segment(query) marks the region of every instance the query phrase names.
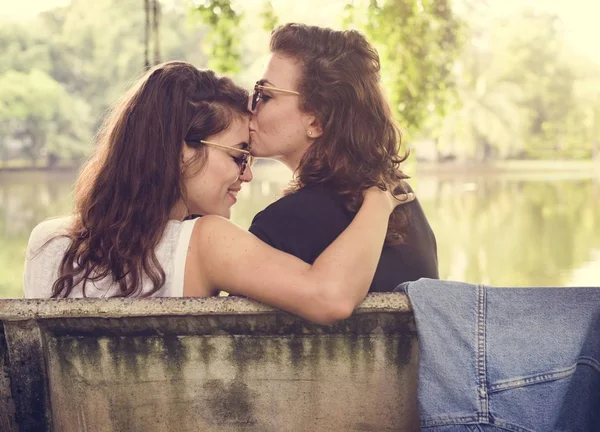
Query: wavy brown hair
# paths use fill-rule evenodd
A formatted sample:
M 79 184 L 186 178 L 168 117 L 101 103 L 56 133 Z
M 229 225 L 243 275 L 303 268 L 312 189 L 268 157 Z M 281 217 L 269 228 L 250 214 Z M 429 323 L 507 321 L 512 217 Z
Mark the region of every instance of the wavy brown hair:
M 400 157 L 401 133 L 393 120 L 390 108 L 381 88 L 380 77 L 380 63 L 378 53 L 361 33 L 355 30 L 337 31 L 327 28 L 291 23 L 277 27 L 271 34 L 270 51 L 294 59 L 301 64 L 302 72 L 296 87 L 300 94 L 299 101 L 301 110 L 315 115 L 323 131 L 303 155 L 294 180 L 287 192 L 321 184 L 333 190 L 344 198 L 348 210 L 356 212 L 362 202 L 363 192 L 375 184 L 384 189 L 390 185 L 398 185 L 405 191 L 402 180 L 408 178 L 399 167 L 408 156 L 408 152 Z M 409 218 L 408 206 L 398 206 L 391 217 L 385 244 L 398 244 L 404 241 Z
M 182 187 L 181 156 L 182 144 L 197 147 L 194 143 L 227 129 L 236 116 L 246 115 L 248 93 L 228 78 L 216 76 L 212 71 L 199 69 L 185 62 L 169 62 L 154 67 L 143 76 L 116 105 L 107 117 L 96 138 L 96 150 L 81 172 L 76 184 L 74 220 L 66 235 L 71 241 L 59 267 L 59 278 L 53 283 L 52 297 L 68 297 L 74 287 L 81 283 L 84 298 L 86 283 L 109 277 L 118 285 L 117 297 L 141 295 L 150 296 L 165 284 L 165 273 L 156 256 L 155 249 L 161 238 L 173 208 L 185 192 Z M 199 144 L 193 161 L 201 170 L 206 158 L 206 147 Z M 152 289 L 146 292 L 141 288 L 145 275 L 152 282 Z

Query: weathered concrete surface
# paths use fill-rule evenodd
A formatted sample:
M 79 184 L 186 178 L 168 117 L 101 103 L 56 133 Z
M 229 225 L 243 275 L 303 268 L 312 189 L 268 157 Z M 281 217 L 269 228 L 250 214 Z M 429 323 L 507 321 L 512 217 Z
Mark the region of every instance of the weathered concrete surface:
M 0 321 L 0 431 L 7 432 L 14 432 L 18 431 L 16 422 L 14 402 L 11 392 L 8 365 L 8 353 L 4 331 L 4 327 Z
M 30 299 L 24 300 L 0 300 L 0 320 L 26 320 L 38 318 L 77 317 L 114 317 L 183 315 L 192 316 L 202 315 L 271 314 L 279 311 L 251 300 L 238 297 L 206 297 L 204 298 L 158 298 L 146 299 L 124 298 L 100 299 L 73 299 L 51 300 Z M 395 293 L 388 294 L 369 294 L 354 314 L 362 314 L 370 312 L 411 312 L 410 306 L 407 296 Z
M 10 387 L 14 403 L 0 406 L 0 421 L 18 419 L 20 430 L 110 431 L 418 431 L 416 388 L 418 349 L 414 325 L 407 298 L 400 294 L 375 294 L 370 296 L 350 319 L 333 326 L 318 326 L 288 314 L 240 298 L 178 299 L 41 300 L 0 300 L 0 320 L 4 323 L 9 359 Z M 42 359 L 22 354 L 27 350 L 34 354 L 40 352 Z M 13 352 L 21 364 L 12 365 Z M 17 375 L 24 370 L 30 371 L 28 376 Z M 0 398 L 3 393 L 0 374 Z
M 47 430 L 52 423 L 50 412 L 45 408 L 49 406 L 48 392 L 43 335 L 39 327 L 35 321 L 29 319 L 28 321 L 4 322 L 4 328 L 8 350 L 8 368 L 12 397 L 15 408 L 15 420 L 22 430 Z M 13 379 L 13 377 L 27 377 L 24 379 Z

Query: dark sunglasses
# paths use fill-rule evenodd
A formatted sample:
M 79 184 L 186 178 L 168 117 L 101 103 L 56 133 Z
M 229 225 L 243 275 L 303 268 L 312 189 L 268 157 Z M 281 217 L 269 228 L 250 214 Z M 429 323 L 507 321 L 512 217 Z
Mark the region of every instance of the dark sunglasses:
M 283 89 L 275 87 L 265 86 L 261 84 L 261 80 L 255 84 L 254 88 L 254 92 L 252 98 L 251 108 L 254 112 L 258 103 L 264 97 L 263 91 L 265 90 L 269 91 L 273 91 L 282 93 L 296 95 L 300 96 L 300 93 L 295 91 Z

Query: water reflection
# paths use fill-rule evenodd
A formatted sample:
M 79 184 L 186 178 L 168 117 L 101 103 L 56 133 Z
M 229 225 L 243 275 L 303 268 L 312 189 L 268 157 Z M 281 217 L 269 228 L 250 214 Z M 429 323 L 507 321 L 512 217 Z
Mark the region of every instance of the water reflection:
M 502 176 L 483 175 L 476 177 L 440 177 L 423 175 L 414 179 L 413 183 L 437 236 L 441 278 L 505 286 L 563 285 L 579 284 L 600 285 L 600 218 L 600 186 L 596 179 L 524 179 Z M 72 187 L 76 173 L 0 173 L 0 297 L 20 297 L 23 263 L 28 236 L 35 225 L 46 218 L 70 213 L 72 203 Z M 240 192 L 231 219 L 246 229 L 255 214 L 281 195 L 281 190 L 290 178 L 289 172 L 279 164 L 262 163 L 255 167 L 255 179 Z
M 585 283 L 600 285 L 600 262 L 596 259 L 600 247 L 600 201 L 599 186 L 597 180 L 563 180 L 559 181 L 519 180 L 488 176 L 465 180 L 435 180 L 431 186 L 435 189 L 422 202 L 437 235 L 440 261 L 440 273 L 444 278 L 479 283 L 510 286 L 553 285 L 569 285 L 573 282 L 573 271 L 585 265 L 594 270 L 596 278 Z

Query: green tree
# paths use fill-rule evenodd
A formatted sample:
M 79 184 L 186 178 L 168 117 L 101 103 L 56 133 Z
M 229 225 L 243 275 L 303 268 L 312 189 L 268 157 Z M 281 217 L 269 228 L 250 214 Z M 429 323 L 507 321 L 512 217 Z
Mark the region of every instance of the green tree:
M 27 72 L 32 69 L 48 70 L 51 64 L 50 51 L 46 40 L 32 27 L 10 22 L 0 22 L 0 74 L 12 70 L 22 72 Z
M 462 22 L 453 13 L 448 0 L 421 0 L 353 1 L 347 0 L 345 26 L 357 27 L 365 33 L 378 49 L 382 62 L 382 80 L 389 94 L 394 111 L 403 127 L 417 130 L 432 111 L 443 113 L 453 96 L 453 84 L 450 72 L 461 45 L 461 34 Z M 239 28 L 243 15 L 241 3 L 229 0 L 205 0 L 192 9 L 211 30 L 209 66 L 223 73 L 237 73 L 243 60 L 240 53 L 242 33 Z M 278 21 L 271 1 L 267 1 L 260 14 L 265 30 L 270 31 Z
M 574 66 L 577 80 L 574 87 L 574 91 L 577 103 L 575 109 L 569 113 L 566 134 L 564 141 L 566 147 L 580 157 L 591 157 L 600 160 L 600 65 L 582 57 L 571 56 L 570 62 Z
M 519 101 L 525 109 L 525 121 L 523 134 L 526 153 L 531 156 L 542 156 L 550 151 L 563 150 L 569 115 L 577 106 L 574 90 L 575 82 L 575 72 L 565 59 L 565 46 L 562 28 L 559 17 L 526 10 L 498 24 L 498 29 L 502 29 L 503 45 L 502 49 L 510 54 L 507 63 L 511 68 L 505 71 L 505 79 L 522 88 L 522 95 Z
M 454 14 L 449 0 L 385 0 L 351 1 L 347 7 L 346 24 L 363 30 L 368 38 L 378 49 L 382 62 L 382 81 L 389 94 L 392 106 L 401 125 L 411 131 L 417 131 L 434 112 L 443 116 L 449 104 L 454 101 L 454 81 L 451 71 L 463 43 L 463 21 Z
M 481 29 L 471 28 L 469 42 L 466 46 L 454 70 L 457 92 L 460 103 L 444 117 L 434 118 L 432 123 L 439 122 L 438 130 L 428 130 L 438 138 L 438 150 L 444 153 L 450 153 L 461 159 L 465 158 L 483 161 L 499 157 L 504 158 L 515 155 L 523 149 L 522 133 L 524 112 L 519 103 L 523 93 L 520 86 L 505 79 L 503 75 L 506 62 L 505 56 L 490 46 L 489 38 Z
M 47 40 L 50 47 L 52 63 L 50 74 L 71 92 L 85 99 L 92 107 L 92 114 L 97 121 L 96 126 L 100 123 L 105 112 L 123 92 L 125 88 L 144 72 L 145 23 L 146 19 L 142 2 L 135 0 L 98 0 L 91 3 L 85 0 L 73 0 L 68 7 L 54 9 L 43 14 L 40 19 L 41 32 Z M 197 48 L 202 36 L 201 30 L 191 30 L 188 25 L 185 11 L 163 8 L 161 14 L 160 49 L 162 60 L 187 60 L 201 66 L 205 63 L 205 57 Z
M 35 164 L 43 153 L 50 154 L 53 158 L 64 157 L 81 157 L 86 151 L 91 137 L 89 107 L 85 102 L 72 96 L 56 81 L 43 71 L 35 70 L 28 73 L 9 71 L 0 76 L 0 121 L 4 137 L 11 137 L 20 141 L 23 146 L 23 153 Z
M 464 158 L 482 161 L 499 158 L 505 158 L 515 154 L 522 149 L 521 134 L 519 128 L 522 114 L 520 108 L 516 102 L 520 89 L 512 83 L 487 81 L 485 76 L 479 76 L 472 86 L 459 86 L 458 93 L 461 102 L 460 108 L 451 112 L 443 118 L 443 122 L 439 132 L 438 151 L 455 155 L 460 155 L 460 159 Z
M 9 141 L 21 143 L 24 156 L 34 161 L 42 154 L 47 154 L 51 161 L 64 157 L 80 158 L 83 149 L 89 149 L 91 138 L 107 111 L 129 85 L 144 72 L 144 38 L 145 16 L 140 0 L 98 0 L 91 3 L 84 0 L 74 0 L 66 6 L 49 10 L 32 21 L 0 25 L 0 75 L 4 75 L 3 85 L 3 121 L 0 139 L 0 147 Z M 188 60 L 202 67 L 207 59 L 198 46 L 203 37 L 203 29 L 191 28 L 185 4 L 181 1 L 170 1 L 161 11 L 160 51 L 162 60 Z M 19 72 L 23 75 L 5 76 L 8 72 Z M 9 89 L 11 81 L 20 89 Z M 55 98 L 53 107 L 48 101 Z
M 265 31 L 270 32 L 278 26 L 279 20 L 275 11 L 271 0 L 266 0 L 263 7 L 260 15 L 263 21 L 263 27 Z
M 589 158 L 593 152 L 595 116 L 600 86 L 598 85 L 599 67 L 575 55 L 566 48 L 560 21 L 553 15 L 534 12 L 524 9 L 505 19 L 494 18 L 483 8 L 473 8 L 467 15 L 469 41 L 453 71 L 460 103 L 444 117 L 432 117 L 425 124 L 423 135 L 438 138 L 438 150 L 443 153 L 450 153 L 457 157 L 481 160 L 500 158 Z
M 192 8 L 193 15 L 209 26 L 210 30 L 207 34 L 204 45 L 209 54 L 208 67 L 218 72 L 226 74 L 235 74 L 240 71 L 241 53 L 241 37 L 239 28 L 242 17 L 242 13 L 235 10 L 232 6 L 230 0 L 204 0 L 204 2 Z

